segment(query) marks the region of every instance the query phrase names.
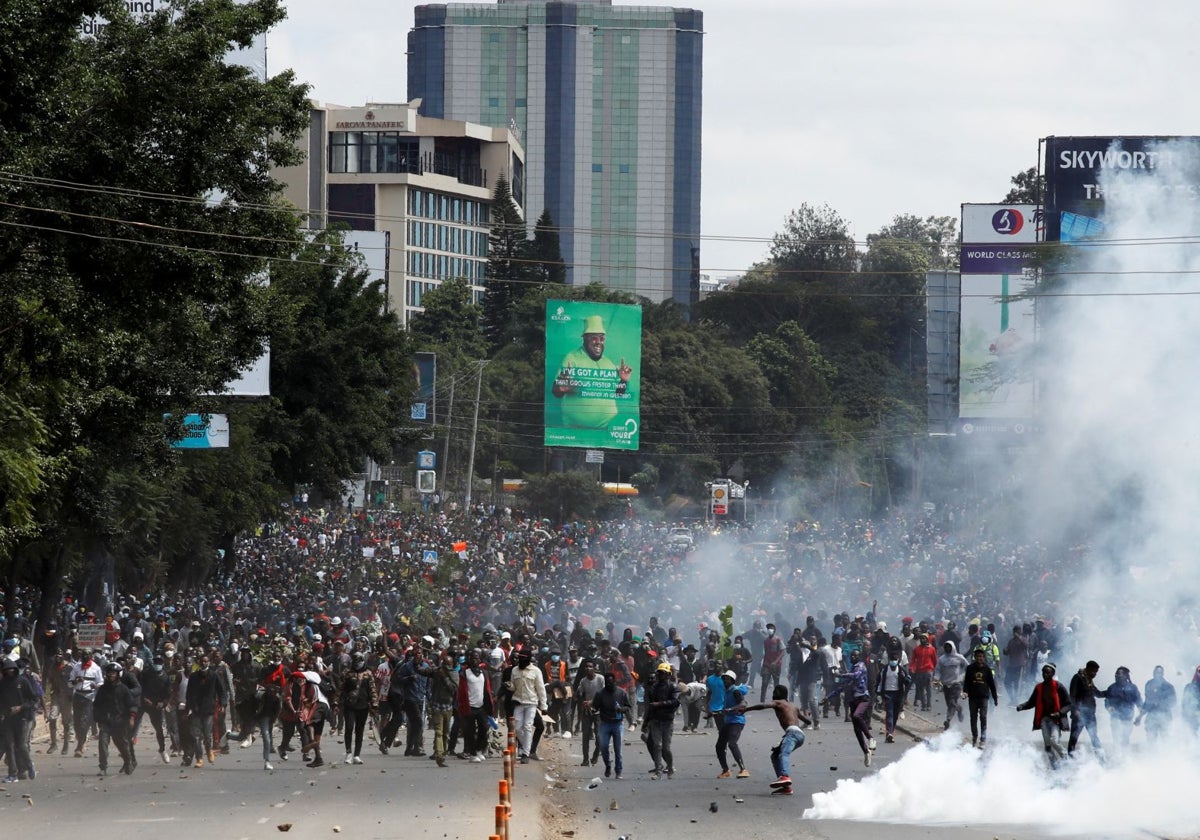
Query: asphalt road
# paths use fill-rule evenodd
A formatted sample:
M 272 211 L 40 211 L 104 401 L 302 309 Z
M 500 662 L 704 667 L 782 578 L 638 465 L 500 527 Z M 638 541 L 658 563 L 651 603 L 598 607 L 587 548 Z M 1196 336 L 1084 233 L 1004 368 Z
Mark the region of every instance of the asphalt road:
M 494 807 L 503 766 L 499 760 L 476 764 L 452 759 L 444 770 L 427 759 L 380 754 L 372 740 L 363 750 L 364 766 L 343 766 L 343 750 L 326 742 L 326 767 L 315 769 L 273 758 L 275 772 L 264 772 L 260 746 L 235 750 L 201 769 L 162 765 L 149 750 L 153 735 L 143 731 L 136 774 L 98 777 L 94 741 L 83 759 L 45 754 L 45 736 L 38 737 L 37 780 L 0 787 L 0 824 L 6 837 L 44 836 L 49 826 L 57 838 L 116 833 L 124 840 L 143 838 L 278 838 L 286 825 L 288 838 L 404 838 L 411 840 L 490 837 L 494 830 Z M 792 755 L 793 796 L 771 796 L 769 751 L 781 733 L 772 712 L 753 712 L 740 742 L 751 778 L 718 780 L 714 730 L 674 737 L 676 778 L 650 780 L 651 762 L 636 732 L 625 733 L 625 779 L 601 781 L 595 789 L 588 789 L 589 780 L 602 776 L 602 767 L 580 767 L 580 739 L 545 739 L 539 751 L 545 760 L 517 767 L 509 840 L 643 840 L 665 838 L 827 838 L 833 840 L 940 838 L 959 840 L 1038 840 L 1064 836 L 1060 830 L 1004 822 L 1005 797 L 999 778 L 981 811 L 966 811 L 951 801 L 943 818 L 922 823 L 804 819 L 815 797 L 849 784 L 851 797 L 886 797 L 898 790 L 930 790 L 961 782 L 935 762 L 916 786 L 872 785 L 924 737 L 941 734 L 940 700 L 928 716 L 907 712 L 895 744 L 885 744 L 879 723 L 875 727 L 878 745 L 872 767 L 866 768 L 849 724 L 831 717 L 806 734 L 806 743 Z M 1027 716 L 1000 709 L 992 732 L 1031 741 Z

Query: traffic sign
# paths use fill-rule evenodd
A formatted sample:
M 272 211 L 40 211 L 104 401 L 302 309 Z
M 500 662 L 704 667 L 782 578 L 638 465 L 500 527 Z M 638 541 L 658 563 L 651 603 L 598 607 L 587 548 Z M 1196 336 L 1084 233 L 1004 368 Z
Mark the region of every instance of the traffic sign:
M 436 492 L 437 486 L 437 475 L 435 470 L 417 470 L 417 477 L 416 486 L 419 493 L 428 494 Z
M 422 450 L 417 453 L 417 468 L 423 470 L 433 470 L 436 466 L 436 453 L 428 450 Z

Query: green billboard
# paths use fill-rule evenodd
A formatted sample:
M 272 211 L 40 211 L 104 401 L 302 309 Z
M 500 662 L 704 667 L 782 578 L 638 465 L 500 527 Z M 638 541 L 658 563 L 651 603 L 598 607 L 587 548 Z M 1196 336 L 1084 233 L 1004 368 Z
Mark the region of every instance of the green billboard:
M 638 306 L 581 301 L 547 300 L 546 320 L 545 445 L 554 446 L 637 450 L 639 445 L 640 409 L 641 339 L 642 312 Z

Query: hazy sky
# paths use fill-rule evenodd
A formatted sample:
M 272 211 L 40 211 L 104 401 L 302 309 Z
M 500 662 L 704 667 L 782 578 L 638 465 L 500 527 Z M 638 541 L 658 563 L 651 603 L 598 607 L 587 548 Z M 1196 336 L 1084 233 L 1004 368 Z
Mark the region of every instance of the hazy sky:
M 1200 50 L 1195 42 L 1200 16 L 1197 0 L 1012 0 L 990 3 L 955 0 L 709 0 L 695 5 L 705 12 L 702 225 L 702 270 L 717 274 L 738 273 L 765 255 L 767 244 L 790 210 L 803 203 L 828 204 L 850 223 L 853 235 L 860 241 L 901 213 L 957 216 L 962 202 L 998 202 L 1008 190 L 1010 176 L 1037 163 L 1038 138 L 1052 134 L 1200 134 L 1199 98 L 1191 87 L 1200 76 Z M 406 96 L 406 39 L 417 3 L 410 0 L 285 0 L 290 18 L 269 37 L 270 72 L 292 66 L 318 101 L 351 105 L 371 101 L 403 101 Z M 709 237 L 751 237 L 763 241 L 727 242 Z

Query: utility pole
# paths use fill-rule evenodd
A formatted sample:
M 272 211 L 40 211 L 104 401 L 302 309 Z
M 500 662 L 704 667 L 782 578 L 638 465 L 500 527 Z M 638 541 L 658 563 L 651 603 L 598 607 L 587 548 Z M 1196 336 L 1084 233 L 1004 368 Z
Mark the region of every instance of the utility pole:
M 473 424 L 468 464 L 467 481 L 465 496 L 464 512 L 470 509 L 472 502 L 472 495 L 473 473 L 478 423 L 482 376 L 483 370 L 490 360 L 480 360 L 476 362 L 478 366 L 477 379 L 477 386 Z
M 449 487 L 449 462 L 448 458 L 452 426 L 452 415 L 454 400 L 454 396 L 455 380 L 453 375 L 450 380 L 450 386 L 449 403 L 446 418 L 446 436 L 444 444 L 441 468 L 443 475 L 441 486 L 442 492 L 441 494 L 443 501 L 446 501 L 447 491 Z

